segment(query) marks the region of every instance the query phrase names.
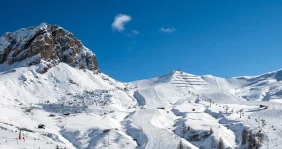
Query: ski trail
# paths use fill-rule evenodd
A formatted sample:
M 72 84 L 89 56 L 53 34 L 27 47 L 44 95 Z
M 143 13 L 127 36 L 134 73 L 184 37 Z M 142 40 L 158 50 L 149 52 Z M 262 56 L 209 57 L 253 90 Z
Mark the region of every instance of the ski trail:
M 158 106 L 163 105 L 164 105 L 164 103 L 159 96 L 156 90 L 157 86 L 155 87 L 154 88 L 154 93 L 155 93 L 157 100 L 158 98 L 159 103 L 162 103 Z
M 174 134 L 174 133 L 162 128 L 159 128 L 151 124 L 152 119 L 157 111 L 158 106 L 159 107 L 164 107 L 165 105 L 158 95 L 157 92 L 156 87 L 149 87 L 138 91 L 145 100 L 146 105 L 148 109 L 141 109 L 137 108 L 135 113 L 133 117 L 134 123 L 136 125 L 141 128 L 148 138 L 148 142 L 144 143 L 146 144 L 146 149 L 170 149 L 177 148 L 178 145 L 182 138 Z M 185 146 L 189 147 L 193 149 L 197 149 L 198 148 L 184 140 L 182 140 L 184 146 Z
M 153 117 L 156 111 L 155 109 L 137 109 L 135 114 L 134 117 L 134 124 L 135 124 L 143 129 L 141 130 L 146 134 L 148 138 L 148 142 L 146 144 L 146 149 L 170 149 L 177 148 L 178 145 L 181 139 L 181 138 L 173 133 L 161 128 L 155 127 L 155 126 L 151 124 L 151 120 Z M 194 149 L 196 149 L 197 148 L 190 144 L 187 146 L 189 146 Z M 184 143 L 187 145 L 187 144 L 185 141 Z
M 215 78 L 216 83 L 219 90 L 223 90 L 221 88 L 220 82 L 219 84 L 218 78 Z
M 162 106 L 163 104 L 161 100 L 159 98 L 156 92 L 155 87 L 148 87 L 150 88 L 143 89 L 138 91 L 144 98 L 146 102 L 146 106 L 150 109 L 156 109 L 158 107 Z

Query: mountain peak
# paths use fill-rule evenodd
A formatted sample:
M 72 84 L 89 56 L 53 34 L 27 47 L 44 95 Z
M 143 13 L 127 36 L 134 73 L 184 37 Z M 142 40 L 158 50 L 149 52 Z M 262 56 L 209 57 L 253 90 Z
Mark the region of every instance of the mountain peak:
M 98 65 L 95 54 L 93 53 L 87 48 L 77 39 L 76 39 L 72 33 L 57 25 L 52 25 L 45 23 L 41 23 L 39 26 L 20 29 L 14 32 L 9 33 L 9 32 L 0 38 L 0 64 L 11 65 L 15 63 L 19 63 L 25 60 L 30 58 L 30 60 L 21 66 L 28 66 L 38 64 L 42 62 L 48 62 L 48 68 L 61 62 L 67 63 L 71 66 L 76 67 L 81 69 L 98 70 Z

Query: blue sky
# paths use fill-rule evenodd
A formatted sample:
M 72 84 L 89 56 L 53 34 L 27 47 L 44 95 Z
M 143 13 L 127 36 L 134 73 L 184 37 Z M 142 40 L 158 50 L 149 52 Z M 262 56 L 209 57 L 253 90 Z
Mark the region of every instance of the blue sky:
M 246 75 L 257 75 L 282 68 L 282 0 L 276 0 L 267 1 L 263 0 L 238 0 L 234 1 L 220 0 L 196 0 L 192 1 L 188 0 L 94 0 L 83 1 L 63 0 L 58 1 L 54 0 L 43 1 L 33 0 L 24 1 L 18 0 L 13 1 L 2 1 L 0 8 L 1 15 L 0 34 L 2 35 L 6 32 L 11 32 L 21 28 L 38 25 L 42 22 L 46 22 L 50 24 L 58 24 L 71 32 L 96 54 L 101 71 L 120 81 L 129 81 L 154 77 L 168 73 L 179 68 L 186 72 L 199 75 L 208 74 L 223 77 L 228 77 Z M 123 18 L 113 25 L 114 19 L 120 14 L 124 14 Z

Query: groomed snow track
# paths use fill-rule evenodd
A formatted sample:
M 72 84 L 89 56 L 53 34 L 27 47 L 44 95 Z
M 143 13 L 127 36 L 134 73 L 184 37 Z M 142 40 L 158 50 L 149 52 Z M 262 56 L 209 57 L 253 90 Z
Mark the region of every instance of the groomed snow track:
M 173 133 L 161 128 L 156 127 L 153 125 L 152 125 L 151 121 L 156 111 L 155 109 L 137 109 L 137 110 L 134 116 L 134 124 L 135 124 L 143 129 L 142 130 L 147 136 L 149 141 L 146 144 L 146 149 L 176 149 L 180 142 L 181 138 Z M 182 140 L 184 145 L 191 147 L 193 149 L 198 149 L 184 140 Z
M 182 140 L 183 144 L 185 147 L 189 147 L 192 149 L 197 149 L 197 147 L 196 147 L 180 137 L 176 135 L 172 132 L 168 130 L 154 126 L 151 122 L 154 116 L 158 109 L 156 108 L 161 107 L 165 107 L 166 103 L 163 102 L 158 95 L 156 88 L 157 87 L 150 87 L 143 89 L 136 92 L 140 95 L 134 97 L 142 97 L 142 99 L 137 99 L 137 101 L 145 100 L 146 105 L 148 109 L 143 109 L 137 108 L 137 109 L 133 117 L 134 121 L 134 124 L 141 128 L 148 138 L 148 142 L 145 142 L 146 149 L 173 149 L 178 147 L 180 141 Z

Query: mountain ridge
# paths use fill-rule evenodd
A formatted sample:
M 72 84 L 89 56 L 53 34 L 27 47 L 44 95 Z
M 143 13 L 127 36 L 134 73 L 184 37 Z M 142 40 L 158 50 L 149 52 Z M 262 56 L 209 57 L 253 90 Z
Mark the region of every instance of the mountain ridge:
M 5 34 L 0 41 L 0 56 L 4 57 L 0 66 L 0 82 L 1 86 L 0 95 L 0 148 L 57 148 L 82 149 L 104 148 L 141 149 L 166 149 L 177 148 L 180 141 L 187 147 L 194 149 L 201 148 L 209 148 L 212 141 L 219 141 L 221 137 L 228 148 L 234 148 L 241 147 L 241 130 L 250 126 L 256 130 L 258 125 L 254 122 L 256 117 L 263 116 L 273 126 L 268 126 L 268 131 L 274 131 L 273 127 L 280 128 L 268 115 L 273 115 L 279 118 L 275 112 L 281 113 L 282 101 L 282 82 L 280 78 L 282 70 L 266 73 L 262 75 L 250 77 L 242 77 L 222 78 L 209 75 L 198 76 L 178 70 L 158 77 L 122 83 L 99 71 L 96 55 L 88 49 L 69 32 L 58 26 L 44 23 L 36 27 L 32 27 Z M 272 141 L 280 142 L 281 135 L 273 133 Z M 243 108 L 246 115 L 244 119 L 237 112 Z M 23 130 L 24 142 L 19 135 L 19 130 Z M 260 105 L 274 108 L 270 109 L 261 108 Z M 226 106 L 229 106 L 231 110 L 227 114 Z M 42 129 L 37 126 L 43 124 L 46 128 Z
M 46 72 L 49 68 L 61 62 L 65 62 L 71 66 L 81 69 L 88 69 L 92 71 L 99 71 L 97 62 L 96 55 L 82 44 L 82 42 L 76 39 L 72 33 L 57 25 L 50 25 L 46 23 L 43 23 L 38 26 L 20 29 L 14 32 L 8 32 L 3 35 L 0 39 L 0 64 L 11 65 L 17 62 L 20 62 L 28 58 L 34 57 L 31 60 L 21 65 L 24 66 L 36 65 L 41 63 L 45 64 L 44 68 L 42 71 L 42 73 Z
M 223 92 L 231 92 L 232 96 L 239 96 L 235 98 L 243 98 L 246 100 L 259 100 L 264 101 L 274 99 L 278 96 L 278 97 L 282 97 L 281 94 L 282 90 L 280 89 L 280 85 L 282 88 L 282 81 L 281 83 L 282 73 L 282 69 L 266 73 L 256 76 L 245 76 L 237 77 L 223 78 L 210 75 L 203 75 L 199 76 L 191 74 L 181 71 L 173 71 L 164 75 L 157 77 L 129 82 L 128 83 L 138 87 L 145 87 L 148 85 L 157 85 L 163 83 L 182 84 L 182 87 L 190 88 L 190 90 L 194 90 L 194 88 L 198 88 L 203 92 L 201 87 L 197 85 L 193 85 L 193 83 L 198 82 L 201 84 L 205 84 L 200 79 L 205 80 L 203 81 L 207 83 L 206 88 L 219 88 L 218 91 L 223 90 Z M 176 78 L 177 74 L 183 74 L 188 76 L 188 78 L 183 77 L 182 79 Z M 182 83 L 173 83 L 174 80 L 182 81 Z M 197 77 L 199 81 L 196 81 Z M 147 84 L 144 86 L 141 84 Z M 190 82 L 189 80 L 190 77 Z M 234 97 L 229 97 L 232 98 Z

